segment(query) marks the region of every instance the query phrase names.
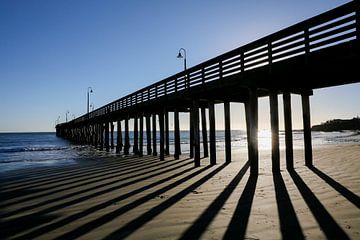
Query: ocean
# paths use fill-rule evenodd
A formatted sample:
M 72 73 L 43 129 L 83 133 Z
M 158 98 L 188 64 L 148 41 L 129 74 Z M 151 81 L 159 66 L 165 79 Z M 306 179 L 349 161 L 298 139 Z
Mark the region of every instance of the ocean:
M 80 161 L 87 161 L 96 157 L 117 155 L 114 151 L 108 153 L 101 151 L 89 146 L 79 145 L 74 145 L 66 140 L 56 137 L 55 133 L 0 133 L 0 173 L 11 170 L 25 168 L 34 168 L 34 167 L 76 164 Z M 312 132 L 312 140 L 314 148 L 332 144 L 360 143 L 360 132 L 343 131 L 341 132 Z M 241 130 L 232 130 L 231 134 L 232 140 L 232 150 L 247 152 L 246 132 Z M 259 131 L 258 136 L 260 150 L 271 150 L 271 133 L 268 131 Z M 189 153 L 189 131 L 181 131 L 181 147 L 182 153 Z M 293 131 L 294 150 L 303 148 L 303 135 L 302 131 Z M 224 138 L 224 131 L 216 131 L 217 140 L 216 144 L 218 152 L 225 148 Z M 173 132 L 170 130 L 170 152 L 174 152 L 174 145 Z M 285 148 L 284 132 L 280 132 L 280 148 Z M 144 136 L 144 153 L 146 150 L 145 142 L 146 136 Z M 132 144 L 132 133 L 130 132 L 130 140 Z M 116 144 L 116 136 L 114 141 Z

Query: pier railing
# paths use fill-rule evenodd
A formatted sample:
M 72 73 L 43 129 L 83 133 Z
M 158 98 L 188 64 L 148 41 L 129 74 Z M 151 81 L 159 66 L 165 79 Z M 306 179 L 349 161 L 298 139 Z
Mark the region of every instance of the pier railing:
M 271 64 L 301 55 L 306 56 L 315 51 L 353 40 L 359 42 L 360 22 L 359 1 L 355 0 L 346 4 L 314 17 L 272 34 L 221 55 L 178 73 L 163 80 L 146 87 L 97 109 L 72 121 L 72 123 L 78 123 L 149 101 L 175 93 L 185 91 L 192 87 L 204 84 L 257 68 L 267 66 L 271 66 Z

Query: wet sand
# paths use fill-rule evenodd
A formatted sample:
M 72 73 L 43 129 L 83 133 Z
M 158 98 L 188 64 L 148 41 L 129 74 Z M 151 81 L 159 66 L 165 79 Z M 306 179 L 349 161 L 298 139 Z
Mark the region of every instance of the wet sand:
M 202 159 L 202 167 L 193 168 L 193 162 L 184 155 L 178 160 L 168 157 L 162 162 L 153 156 L 135 157 L 106 157 L 82 162 L 74 165 L 11 171 L 1 175 L 0 203 L 1 239 L 123 239 L 263 239 L 324 239 L 328 238 L 341 239 L 360 239 L 360 144 L 345 144 L 321 147 L 314 150 L 314 168 L 304 167 L 304 158 L 302 150 L 295 150 L 295 171 L 289 172 L 285 170 L 285 154 L 281 151 L 281 174 L 275 175 L 271 174 L 271 160 L 269 151 L 260 153 L 260 169 L 258 178 L 249 177 L 249 168 L 247 162 L 247 154 L 243 152 L 233 152 L 231 164 L 224 164 L 224 152 L 218 152 L 218 165 L 208 166 L 209 159 Z

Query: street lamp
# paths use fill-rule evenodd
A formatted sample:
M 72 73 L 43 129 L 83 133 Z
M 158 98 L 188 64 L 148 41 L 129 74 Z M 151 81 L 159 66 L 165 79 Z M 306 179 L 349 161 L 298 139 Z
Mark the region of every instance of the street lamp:
M 68 114 L 70 113 L 68 109 L 66 112 L 66 123 L 68 120 Z
M 87 90 L 87 114 L 89 114 L 89 105 L 90 93 L 93 93 L 93 91 L 91 87 L 88 87 Z
M 189 84 L 186 71 L 187 71 L 186 58 L 186 50 L 184 48 L 180 48 L 178 53 L 177 58 L 182 58 L 184 59 L 184 63 L 185 79 L 185 87 L 189 87 L 190 84 Z M 181 52 L 183 52 L 183 56 L 182 54 Z

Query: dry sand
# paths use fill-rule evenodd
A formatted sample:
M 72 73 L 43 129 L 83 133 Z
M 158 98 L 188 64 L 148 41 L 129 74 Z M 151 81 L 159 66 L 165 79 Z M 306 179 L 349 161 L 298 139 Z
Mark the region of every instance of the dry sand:
M 19 170 L 2 174 L 0 196 L 1 239 L 100 239 L 104 238 L 115 239 L 127 238 L 132 239 L 259 239 L 327 239 L 360 239 L 360 144 L 345 144 L 314 149 L 314 168 L 310 169 L 304 166 L 303 151 L 295 150 L 295 171 L 291 173 L 285 170 L 283 151 L 281 155 L 282 169 L 281 174 L 274 176 L 271 172 L 271 160 L 269 152 L 260 152 L 260 172 L 258 178 L 249 178 L 249 169 L 246 163 L 247 155 L 242 152 L 232 152 L 233 163 L 224 165 L 223 152 L 218 153 L 218 165 L 208 167 L 208 159 L 202 159 L 202 167 L 194 168 L 191 159 L 173 160 L 172 156 L 161 162 L 156 157 L 146 156 L 142 158 L 130 157 L 112 157 L 83 162 L 76 165 L 28 170 Z

